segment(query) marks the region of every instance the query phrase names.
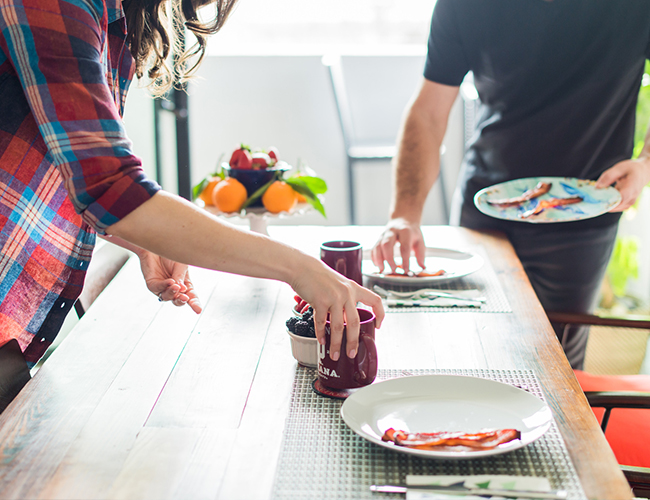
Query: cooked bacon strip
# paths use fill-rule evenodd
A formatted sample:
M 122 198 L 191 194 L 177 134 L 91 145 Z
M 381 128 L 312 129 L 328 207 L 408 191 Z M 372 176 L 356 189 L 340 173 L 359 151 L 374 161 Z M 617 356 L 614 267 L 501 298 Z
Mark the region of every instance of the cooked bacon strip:
M 578 203 L 584 200 L 582 197 L 576 196 L 577 197 L 563 198 L 552 198 L 544 200 L 540 200 L 538 205 L 533 209 L 527 211 L 521 214 L 520 213 L 520 218 L 527 218 L 540 213 L 548 208 L 553 208 L 566 205 Z
M 547 193 L 550 190 L 552 183 L 545 183 L 540 181 L 534 188 L 528 190 L 521 195 L 520 196 L 506 199 L 486 200 L 488 204 L 495 205 L 504 208 L 510 207 L 518 205 Z
M 430 277 L 441 276 L 447 273 L 442 269 L 434 272 L 429 272 L 425 270 L 422 270 L 418 273 L 411 271 L 407 273 L 401 272 L 397 272 L 386 274 L 384 276 L 395 277 Z M 398 265 L 397 268 L 402 269 L 401 265 Z
M 385 276 L 394 277 L 432 277 L 441 276 L 445 274 L 445 270 L 439 270 L 434 272 L 421 271 L 417 273 L 410 271 L 407 273 L 401 273 L 397 272 L 393 273 L 385 274 Z
M 487 450 L 492 449 L 501 444 L 509 442 L 513 440 L 521 438 L 521 432 L 515 429 L 504 429 L 474 433 L 453 432 L 413 433 L 397 430 L 391 428 L 386 430 L 382 438 L 383 441 L 393 441 L 396 445 L 425 450 L 439 450 L 444 449 L 459 450 L 463 451 L 467 449 L 474 450 Z

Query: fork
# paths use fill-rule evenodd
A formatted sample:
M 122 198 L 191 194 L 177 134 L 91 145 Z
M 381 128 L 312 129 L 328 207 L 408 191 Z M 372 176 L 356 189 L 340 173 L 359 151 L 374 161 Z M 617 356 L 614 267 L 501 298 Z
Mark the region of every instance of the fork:
M 433 296 L 459 300 L 463 300 L 467 301 L 485 303 L 486 301 L 485 297 L 466 297 L 434 289 L 426 288 L 413 291 L 404 292 L 389 290 L 391 291 L 386 290 L 378 285 L 374 285 L 374 289 L 377 293 L 386 297 L 391 296 L 402 298 L 411 298 L 419 296 Z

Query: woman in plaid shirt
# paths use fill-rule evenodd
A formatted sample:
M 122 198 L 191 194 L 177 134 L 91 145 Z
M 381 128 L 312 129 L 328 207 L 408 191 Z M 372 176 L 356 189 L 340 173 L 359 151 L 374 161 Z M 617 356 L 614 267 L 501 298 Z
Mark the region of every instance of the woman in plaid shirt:
M 80 292 L 97 234 L 104 235 L 138 253 L 149 289 L 163 300 L 189 305 L 197 314 L 202 310 L 183 263 L 217 270 L 284 281 L 315 307 L 318 336 L 322 340 L 326 315 L 330 311 L 336 338 L 340 339 L 345 312 L 349 323 L 347 354 L 353 357 L 356 352 L 357 300 L 372 306 L 380 322 L 384 313 L 378 296 L 339 275 L 317 260 L 266 237 L 232 227 L 177 196 L 167 193 L 146 177 L 126 135 L 121 118 L 127 90 L 134 74 L 140 77 L 146 73 L 158 95 L 170 86 L 172 71 L 185 78 L 197 65 L 185 72 L 183 63 L 170 70 L 164 65 L 175 37 L 165 27 L 165 0 L 0 0 L 0 346 L 16 338 L 28 365 L 33 365 L 51 344 Z M 199 43 L 186 55 L 199 63 L 205 52 L 205 37 L 219 30 L 237 0 L 215 0 L 217 15 L 210 23 L 199 23 L 196 11 L 201 1 L 173 0 L 172 14 L 194 33 Z

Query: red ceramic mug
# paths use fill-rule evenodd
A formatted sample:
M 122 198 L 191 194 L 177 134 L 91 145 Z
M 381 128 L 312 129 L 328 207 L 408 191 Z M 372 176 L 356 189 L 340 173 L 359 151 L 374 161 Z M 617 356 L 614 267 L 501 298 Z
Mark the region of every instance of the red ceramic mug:
M 318 378 L 323 386 L 333 389 L 350 389 L 362 387 L 371 384 L 376 378 L 378 366 L 377 353 L 375 342 L 375 316 L 372 311 L 357 308 L 360 319 L 359 347 L 355 358 L 351 359 L 345 354 L 346 330 L 344 326 L 341 352 L 338 361 L 333 361 L 329 355 L 331 335 L 329 319 L 325 327 L 325 345 L 318 344 Z
M 363 286 L 362 279 L 362 258 L 363 252 L 361 244 L 351 241 L 332 241 L 321 244 L 320 251 L 321 260 L 327 264 L 327 265 L 341 274 Z

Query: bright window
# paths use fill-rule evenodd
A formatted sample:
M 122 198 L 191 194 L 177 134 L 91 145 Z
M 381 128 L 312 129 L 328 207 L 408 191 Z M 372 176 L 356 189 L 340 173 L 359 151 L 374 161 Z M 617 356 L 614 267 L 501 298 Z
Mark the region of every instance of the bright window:
M 210 40 L 210 54 L 308 54 L 333 52 L 346 53 L 386 53 L 425 50 L 431 16 L 435 0 L 241 0 L 220 33 Z

